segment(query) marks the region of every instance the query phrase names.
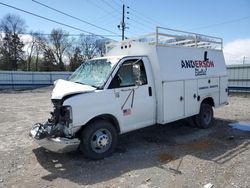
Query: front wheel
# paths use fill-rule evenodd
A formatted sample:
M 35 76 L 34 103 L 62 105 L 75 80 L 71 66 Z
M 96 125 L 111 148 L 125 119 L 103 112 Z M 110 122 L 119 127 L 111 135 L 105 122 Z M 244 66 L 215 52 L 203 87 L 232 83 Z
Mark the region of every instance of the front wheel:
M 194 117 L 196 125 L 197 125 L 197 127 L 204 129 L 211 127 L 213 124 L 214 119 L 213 114 L 213 110 L 212 106 L 206 103 L 202 103 L 201 105 L 199 114 L 198 114 Z
M 80 150 L 83 154 L 85 157 L 96 160 L 104 158 L 110 156 L 113 152 L 114 151 L 117 144 L 117 132 L 115 128 L 110 122 L 103 120 L 99 120 L 89 124 L 86 128 L 84 128 L 81 134 L 81 137 Z

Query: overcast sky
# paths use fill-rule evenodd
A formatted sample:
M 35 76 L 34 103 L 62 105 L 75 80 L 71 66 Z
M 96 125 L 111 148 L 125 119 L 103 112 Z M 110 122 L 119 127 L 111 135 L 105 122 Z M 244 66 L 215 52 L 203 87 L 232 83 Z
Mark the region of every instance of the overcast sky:
M 224 52 L 227 63 L 243 63 L 243 58 L 250 63 L 250 0 L 170 0 L 80 0 L 36 0 L 39 2 L 81 19 L 86 23 L 68 17 L 38 4 L 31 0 L 0 0 L 0 3 L 4 3 L 39 15 L 77 28 L 78 30 L 47 21 L 0 4 L 0 18 L 9 13 L 19 14 L 26 22 L 27 26 L 27 31 L 42 31 L 48 34 L 54 28 L 61 28 L 67 31 L 71 34 L 79 34 L 81 30 L 102 35 L 120 35 L 121 33 L 117 27 L 120 23 L 121 19 L 122 5 L 123 3 L 131 8 L 126 8 L 126 12 L 130 12 L 125 16 L 130 18 L 125 20 L 129 28 L 124 34 L 128 37 L 154 31 L 156 25 L 183 30 L 221 37 L 224 41 Z M 121 37 L 110 37 L 117 40 Z M 87 24 L 86 22 L 93 24 Z

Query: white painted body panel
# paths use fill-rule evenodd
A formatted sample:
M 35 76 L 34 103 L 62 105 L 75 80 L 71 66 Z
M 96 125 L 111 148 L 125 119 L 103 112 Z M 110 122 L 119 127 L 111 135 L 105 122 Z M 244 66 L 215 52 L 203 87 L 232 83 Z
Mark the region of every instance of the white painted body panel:
M 72 107 L 73 123 L 73 128 L 76 132 L 78 130 L 89 121 L 93 118 L 99 116 L 99 115 L 108 114 L 113 115 L 116 117 L 119 122 L 120 123 L 118 124 L 123 123 L 119 121 L 121 119 L 119 113 L 117 113 L 119 109 L 117 105 L 116 105 L 114 92 L 111 90 L 101 90 L 99 91 L 97 90 L 91 93 L 85 93 L 71 97 L 65 100 L 63 105 L 68 105 Z
M 198 80 L 196 79 L 192 80 L 185 80 L 185 95 L 184 99 L 185 101 L 185 116 L 191 116 L 197 114 L 199 111 L 199 104 L 197 100 L 198 92 L 198 88 L 197 86 Z
M 52 95 L 52 99 L 60 99 L 69 94 L 78 93 L 83 93 L 69 98 L 64 101 L 63 105 L 68 105 L 72 107 L 73 121 L 72 131 L 75 132 L 88 123 L 92 119 L 100 115 L 107 114 L 111 115 L 116 118 L 120 128 L 120 134 L 157 123 L 163 124 L 194 115 L 199 113 L 200 104 L 204 98 L 212 97 L 216 107 L 221 105 L 227 102 L 227 93 L 225 90 L 227 86 L 226 71 L 225 63 L 222 51 L 216 50 L 181 47 L 171 47 L 152 45 L 145 43 L 134 42 L 130 41 L 129 43 L 124 42 L 112 49 L 106 56 L 119 56 L 121 60 L 117 63 L 121 64 L 124 60 L 132 58 L 142 58 L 147 74 L 148 84 L 143 86 L 112 89 L 108 89 L 109 84 L 119 68 L 117 65 L 109 77 L 103 90 L 97 90 L 89 86 L 84 86 L 66 81 L 58 81 Z M 204 51 L 207 51 L 207 56 L 213 63 L 212 67 L 207 68 L 205 75 L 196 75 L 197 72 L 194 67 L 183 67 L 182 62 L 190 60 L 199 61 L 204 60 Z M 128 96 L 132 88 L 135 91 L 134 96 L 133 107 L 131 108 L 132 98 L 130 97 L 125 105 L 122 109 L 125 100 Z M 132 109 L 131 114 L 124 116 L 123 109 Z M 149 86 L 153 89 L 151 98 L 148 93 Z M 128 48 L 120 48 L 126 44 Z M 200 100 L 196 100 L 199 95 Z
M 226 92 L 224 91 L 227 90 L 228 90 L 228 77 L 226 76 L 222 77 L 220 77 L 220 104 L 226 104 L 228 101 L 228 96 Z
M 138 56 L 138 57 L 134 56 L 133 58 L 140 58 L 143 60 L 145 68 L 147 72 L 147 79 L 148 83 L 145 85 L 137 86 L 122 88 L 118 88 L 114 89 L 115 94 L 116 93 L 118 92 L 120 96 L 118 98 L 116 97 L 117 104 L 119 107 L 120 116 L 122 119 L 122 124 L 126 127 L 121 129 L 125 132 L 145 127 L 156 123 L 156 99 L 154 91 L 155 91 L 154 84 L 154 78 L 153 76 L 151 67 L 148 58 Z M 122 105 L 124 105 L 123 109 L 127 109 L 131 108 L 132 111 L 130 115 L 126 116 L 124 116 L 122 110 L 121 111 Z M 133 97 L 129 97 L 127 102 L 124 104 L 125 101 L 131 91 L 131 89 L 134 89 L 134 99 L 131 98 Z M 152 89 L 152 96 L 149 96 L 149 87 L 153 88 Z M 123 61 L 127 60 L 127 58 L 123 58 L 123 59 L 120 63 L 120 64 L 124 62 Z M 133 104 L 132 108 L 131 104 Z
M 86 92 L 91 92 L 95 90 L 95 88 L 87 85 L 78 84 L 78 83 L 71 82 L 64 80 L 60 79 L 55 82 L 56 87 L 53 89 L 52 94 L 52 99 L 62 99 L 64 96 L 74 94 Z
M 216 107 L 222 105 L 220 95 L 224 100 L 224 105 L 227 100 L 228 93 L 224 91 L 227 84 L 227 79 L 222 79 L 224 90 L 221 87 L 219 81 L 221 77 L 227 76 L 226 67 L 222 50 L 218 50 L 199 48 L 193 48 L 177 46 L 171 46 L 151 45 L 146 43 L 134 42 L 128 42 L 130 43 L 123 42 L 112 50 L 106 55 L 115 55 L 113 54 L 128 56 L 147 56 L 150 61 L 154 78 L 155 87 L 156 91 L 157 111 L 156 115 L 157 123 L 163 124 L 180 119 L 194 115 L 199 113 L 200 105 L 203 99 L 208 97 L 212 97 Z M 184 60 L 189 60 L 200 61 L 204 60 L 204 52 L 207 51 L 207 58 L 213 62 L 213 67 L 208 67 L 206 71 L 206 75 L 196 75 L 196 71 L 194 67 L 182 68 L 181 61 Z M 181 103 L 177 100 L 181 95 L 184 99 Z M 131 47 L 121 49 L 121 46 L 129 46 L 130 45 Z M 191 97 L 196 94 L 195 100 Z M 199 96 L 200 100 L 198 102 L 196 97 Z M 207 90 L 202 88 L 207 87 Z M 211 83 L 208 83 L 209 79 Z
M 184 115 L 184 95 L 183 97 L 184 91 L 184 82 L 182 81 L 175 81 L 173 82 L 165 82 L 163 85 L 163 97 L 164 95 L 163 101 L 164 101 L 163 105 L 164 117 L 164 121 L 169 122 L 178 119 L 182 118 Z
M 116 118 L 119 124 L 121 134 L 129 131 L 137 129 L 157 123 L 156 122 L 156 102 L 154 90 L 153 76 L 147 59 L 144 59 L 144 64 L 146 69 L 151 71 L 147 73 L 148 79 L 148 85 L 136 86 L 121 88 L 97 90 L 91 92 L 85 93 L 71 97 L 65 100 L 63 105 L 72 106 L 73 124 L 72 131 L 75 132 L 77 131 L 84 125 L 94 118 L 101 115 L 111 115 Z M 125 101 L 132 89 L 134 89 L 133 107 L 129 106 L 132 104 L 132 97 L 129 97 L 126 104 Z M 126 116 L 122 113 L 124 109 L 129 109 L 131 108 L 131 114 Z M 149 85 L 152 88 L 153 96 L 149 97 L 148 93 L 148 89 Z M 126 58 L 119 62 L 121 65 Z M 106 84 L 109 85 L 111 77 Z M 124 103 L 125 103 L 123 109 L 122 107 Z M 117 65 L 117 70 L 119 67 Z

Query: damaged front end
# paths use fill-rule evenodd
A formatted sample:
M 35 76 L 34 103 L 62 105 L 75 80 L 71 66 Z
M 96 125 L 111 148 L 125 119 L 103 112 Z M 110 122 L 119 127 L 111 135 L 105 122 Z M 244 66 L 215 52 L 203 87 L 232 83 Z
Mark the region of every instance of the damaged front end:
M 58 153 L 69 152 L 77 149 L 79 145 L 80 141 L 78 138 L 74 138 L 74 134 L 72 131 L 72 111 L 71 106 L 63 106 L 62 104 L 62 100 L 55 99 L 51 99 L 54 106 L 54 109 L 52 113 L 51 111 L 51 118 L 43 124 L 41 123 L 37 123 L 33 125 L 30 134 L 38 143 L 38 144 L 47 149 L 51 151 L 58 152 Z

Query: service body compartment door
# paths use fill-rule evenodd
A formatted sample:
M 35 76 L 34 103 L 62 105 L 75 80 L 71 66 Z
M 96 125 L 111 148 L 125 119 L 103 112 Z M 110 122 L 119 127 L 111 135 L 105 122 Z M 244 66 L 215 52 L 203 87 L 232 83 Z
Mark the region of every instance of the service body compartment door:
M 164 82 L 163 85 L 163 99 L 164 121 L 165 123 L 177 120 L 184 117 L 184 81 L 174 81 L 172 82 Z
M 185 83 L 185 116 L 191 116 L 199 113 L 199 102 L 197 100 L 197 95 L 198 97 L 197 91 L 197 87 L 198 85 L 197 80 L 186 80 Z
M 228 100 L 228 77 L 226 76 L 224 77 L 220 77 L 220 104 L 225 104 Z
M 199 79 L 198 82 L 198 94 L 201 95 L 207 95 L 212 93 L 219 92 L 219 78 L 217 77 L 213 78 L 207 78 Z

